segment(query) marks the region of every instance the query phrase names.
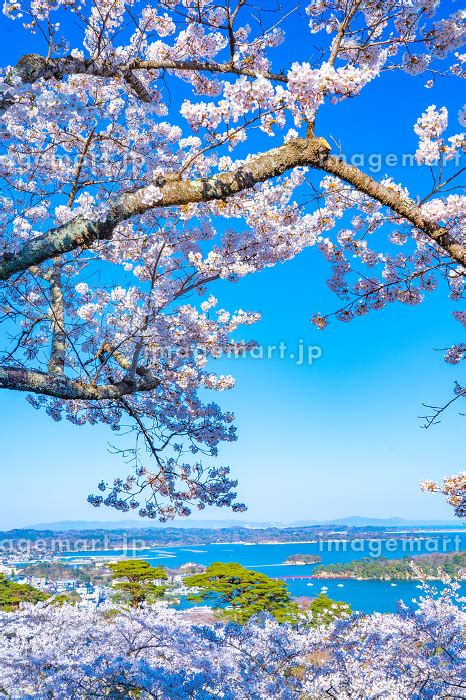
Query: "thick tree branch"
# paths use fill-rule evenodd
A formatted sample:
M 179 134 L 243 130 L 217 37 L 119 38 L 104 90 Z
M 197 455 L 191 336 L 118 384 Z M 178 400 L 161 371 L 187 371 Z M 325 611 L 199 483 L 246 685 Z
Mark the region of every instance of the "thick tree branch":
M 231 60 L 224 63 L 217 63 L 210 61 L 188 60 L 176 61 L 168 58 L 159 61 L 143 60 L 135 60 L 123 65 L 116 66 L 108 62 L 96 61 L 92 59 L 81 59 L 70 56 L 59 58 L 46 58 L 38 54 L 26 54 L 18 62 L 12 71 L 26 84 L 32 84 L 41 79 L 48 80 L 52 78 L 60 79 L 68 75 L 80 75 L 93 76 L 99 78 L 116 78 L 121 76 L 139 98 L 146 103 L 150 103 L 152 98 L 149 92 L 137 76 L 135 71 L 142 70 L 150 71 L 171 70 L 183 72 L 202 71 L 214 74 L 235 75 L 243 75 L 253 78 L 257 78 L 257 72 L 245 66 L 237 65 Z M 13 93 L 3 92 L 0 96 L 0 116 L 15 103 L 16 99 Z M 287 84 L 288 79 L 285 74 L 265 71 L 263 75 L 270 80 Z
M 0 280 L 5 280 L 14 274 L 78 248 L 88 246 L 97 241 L 110 239 L 116 226 L 124 221 L 153 209 L 199 203 L 225 199 L 299 166 L 311 165 L 315 167 L 324 160 L 329 148 L 324 139 L 315 138 L 310 140 L 294 139 L 281 146 L 251 158 L 248 162 L 230 171 L 208 178 L 201 178 L 194 180 L 182 180 L 173 174 L 157 182 L 157 186 L 151 185 L 121 195 L 110 208 L 106 218 L 100 221 L 86 219 L 80 216 L 65 225 L 55 228 L 40 236 L 27 242 L 15 255 L 4 255 L 0 260 Z
M 446 229 L 424 215 L 421 208 L 412 200 L 402 196 L 394 190 L 389 189 L 376 181 L 355 167 L 334 156 L 329 156 L 318 168 L 335 176 L 351 185 L 356 189 L 387 207 L 408 221 L 424 233 L 453 259 L 466 267 L 466 247 L 457 242 Z
M 0 367 L 0 389 L 6 389 L 50 396 L 66 400 L 82 400 L 91 401 L 119 399 L 124 396 L 153 390 L 160 384 L 160 380 L 148 372 L 142 379 L 135 377 L 134 381 L 123 380 L 114 384 L 99 385 L 89 384 L 60 375 L 48 373 L 36 370 L 28 370 L 16 367 Z
M 50 373 L 63 375 L 65 366 L 66 350 L 65 311 L 65 305 L 63 296 L 60 267 L 55 266 L 50 276 L 49 282 L 50 286 L 52 325 L 52 343 L 50 359 L 48 369 Z
M 135 374 L 144 378 L 151 378 L 153 370 L 137 364 L 140 355 L 141 347 L 140 343 L 137 344 L 139 348 L 132 361 L 127 358 L 115 347 L 108 343 L 104 343 L 97 354 L 102 364 L 108 362 L 109 359 L 114 359 L 120 367 L 128 372 L 126 380 L 132 382 Z
M 128 63 L 117 66 L 109 62 L 97 61 L 93 59 L 82 59 L 69 56 L 58 58 L 46 58 L 38 54 L 26 54 L 21 58 L 13 69 L 13 73 L 20 78 L 24 84 L 32 84 L 42 79 L 47 80 L 53 78 L 60 79 L 68 75 L 80 75 L 93 76 L 99 78 L 114 78 L 122 76 L 139 98 L 145 102 L 151 102 L 151 96 L 137 76 L 134 71 L 143 70 L 149 71 L 170 70 L 185 72 L 196 71 L 227 75 L 242 75 L 253 78 L 257 78 L 257 71 L 234 63 L 233 59 L 223 63 L 217 63 L 212 61 L 186 60 L 175 61 L 169 58 L 157 61 L 136 59 Z M 16 102 L 14 96 L 4 92 L 0 97 L 0 115 Z M 270 80 L 287 84 L 288 79 L 285 74 L 265 71 L 263 75 Z
M 175 60 L 167 58 L 158 61 L 137 59 L 121 65 L 117 66 L 108 62 L 97 61 L 93 59 L 83 59 L 67 56 L 60 58 L 46 58 L 37 54 L 27 54 L 20 59 L 13 70 L 21 79 L 25 83 L 33 83 L 40 79 L 61 78 L 67 75 L 76 75 L 81 74 L 109 78 L 124 74 L 128 71 L 141 70 L 174 70 L 182 72 L 191 71 L 201 71 L 224 74 L 245 75 L 249 77 L 257 78 L 257 71 L 240 65 L 235 65 L 232 61 L 217 63 L 212 61 L 190 60 Z M 265 71 L 262 75 L 270 80 L 287 83 L 288 79 L 285 74 Z
M 422 231 L 453 259 L 466 267 L 466 248 L 455 240 L 448 231 L 426 217 L 421 210 L 413 201 L 382 185 L 358 169 L 329 154 L 330 148 L 324 138 L 296 138 L 279 147 L 255 156 L 237 168 L 211 177 L 192 180 L 182 180 L 176 175 L 172 174 L 151 185 L 121 195 L 109 209 L 107 216 L 102 220 L 92 220 L 79 216 L 70 222 L 29 241 L 14 255 L 4 255 L 0 260 L 0 280 L 6 280 L 16 273 L 23 272 L 32 266 L 101 240 L 109 240 L 118 224 L 153 209 L 226 199 L 297 167 L 306 166 L 332 174 L 384 205 Z

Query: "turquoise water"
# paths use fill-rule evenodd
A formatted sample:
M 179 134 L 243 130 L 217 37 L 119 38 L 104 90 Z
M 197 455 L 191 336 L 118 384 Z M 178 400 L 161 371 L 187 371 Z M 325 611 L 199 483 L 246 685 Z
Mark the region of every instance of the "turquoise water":
M 299 577 L 294 580 L 286 580 L 288 587 L 293 596 L 304 596 L 315 597 L 325 586 L 329 597 L 349 603 L 353 609 L 365 612 L 391 612 L 396 610 L 397 601 L 401 599 L 408 604 L 421 593 L 418 581 L 397 581 L 395 586 L 389 581 L 325 580 L 304 578 L 311 575 L 315 565 L 295 566 L 284 565 L 284 561 L 292 554 L 319 554 L 324 564 L 350 561 L 370 556 L 381 556 L 389 558 L 414 557 L 418 554 L 466 550 L 466 532 L 438 532 L 417 534 L 404 541 L 398 537 L 390 540 L 360 540 L 345 542 L 318 542 L 283 544 L 214 544 L 194 546 L 158 547 L 141 550 L 104 550 L 62 554 L 66 560 L 95 556 L 114 558 L 119 555 L 132 556 L 143 559 L 155 565 L 164 565 L 168 567 L 178 567 L 182 564 L 190 562 L 206 565 L 216 561 L 235 562 L 262 572 L 273 578 L 286 577 Z M 462 594 L 466 596 L 466 583 L 462 583 Z M 441 582 L 433 582 L 438 588 Z

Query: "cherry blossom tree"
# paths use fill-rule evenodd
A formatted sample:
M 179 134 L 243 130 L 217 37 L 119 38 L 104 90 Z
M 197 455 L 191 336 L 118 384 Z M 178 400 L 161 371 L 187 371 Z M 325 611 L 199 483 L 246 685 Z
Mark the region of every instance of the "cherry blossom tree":
M 90 501 L 165 519 L 211 505 L 241 508 L 228 467 L 205 466 L 221 442 L 235 440 L 234 416 L 205 399 L 205 390 L 222 391 L 233 387 L 234 378 L 213 373 L 210 359 L 221 353 L 246 352 L 250 346 L 235 334 L 260 318 L 256 311 L 224 310 L 209 289 L 219 278 L 232 281 L 292 258 L 309 246 L 318 246 L 333 269 L 329 285 L 343 302 L 335 316 L 344 322 L 393 302 L 417 304 L 440 284 L 458 301 L 462 299 L 466 264 L 465 198 L 461 196 L 459 154 L 465 141 L 445 107 L 420 105 L 415 131 L 420 140 L 415 160 L 433 174 L 429 191 L 407 192 L 406 184 L 387 177 L 378 180 L 350 163 L 338 146 L 331 146 L 318 112 L 325 106 L 356 98 L 367 85 L 397 70 L 406 80 L 425 72 L 427 83 L 464 75 L 464 11 L 445 12 L 439 0 L 315 0 L 302 6 L 252 0 L 154 0 L 147 2 L 114 0 L 4 0 L 3 15 L 14 21 L 19 41 L 29 39 L 37 50 L 0 72 L 0 111 L 2 116 L 0 281 L 4 346 L 0 358 L 0 388 L 24 392 L 32 406 L 45 409 L 54 420 L 65 418 L 79 425 L 100 422 L 134 433 L 136 447 L 128 453 L 135 469 L 129 477 L 98 485 L 101 493 Z M 297 20 L 310 39 L 306 59 L 292 55 L 296 45 L 286 27 Z M 447 361 L 457 363 L 463 358 L 466 345 L 459 342 L 448 351 Z M 329 322 L 329 314 L 316 313 L 312 321 L 321 329 Z M 282 42 L 290 62 L 280 65 Z M 466 314 L 458 310 L 455 317 L 465 327 Z M 465 125 L 465 110 L 458 104 L 460 124 Z M 455 399 L 466 394 L 458 384 Z
M 346 620 L 315 626 L 306 617 L 297 625 L 280 624 L 270 617 L 259 617 L 242 626 L 233 623 L 194 627 L 185 614 L 158 606 L 152 606 L 105 615 L 105 610 L 81 610 L 72 606 L 28 605 L 13 613 L 0 613 L 0 693 L 8 697 L 96 697 L 191 698 L 204 699 L 218 697 L 233 699 L 267 698 L 290 700 L 298 697 L 351 699 L 463 697 L 466 689 L 464 674 L 465 641 L 464 637 L 465 615 L 458 600 L 458 584 L 447 583 L 442 592 L 426 589 L 415 607 L 401 606 L 397 614 L 354 615 Z

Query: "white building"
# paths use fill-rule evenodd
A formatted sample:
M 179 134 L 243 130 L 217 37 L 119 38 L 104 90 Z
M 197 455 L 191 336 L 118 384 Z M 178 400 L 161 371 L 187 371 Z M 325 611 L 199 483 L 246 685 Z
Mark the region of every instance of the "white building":
M 4 574 L 5 576 L 9 576 L 13 574 L 14 574 L 14 567 L 6 565 L 2 563 L 0 563 L 0 574 Z

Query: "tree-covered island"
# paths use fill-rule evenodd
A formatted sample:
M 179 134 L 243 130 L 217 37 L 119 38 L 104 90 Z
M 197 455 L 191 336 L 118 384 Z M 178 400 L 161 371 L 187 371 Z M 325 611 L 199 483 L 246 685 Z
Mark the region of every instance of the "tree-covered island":
M 287 557 L 284 564 L 289 565 L 307 565 L 320 563 L 322 560 L 319 555 L 309 554 L 295 554 Z
M 457 552 L 459 553 L 429 554 L 397 559 L 379 558 L 375 559 L 367 558 L 346 563 L 327 564 L 318 566 L 314 569 L 312 577 L 320 579 L 337 578 L 391 580 L 415 580 L 419 578 L 419 572 L 428 579 L 439 579 L 445 574 L 452 577 L 459 577 L 462 571 L 466 571 L 466 552 Z M 415 563 L 415 569 L 411 566 Z

